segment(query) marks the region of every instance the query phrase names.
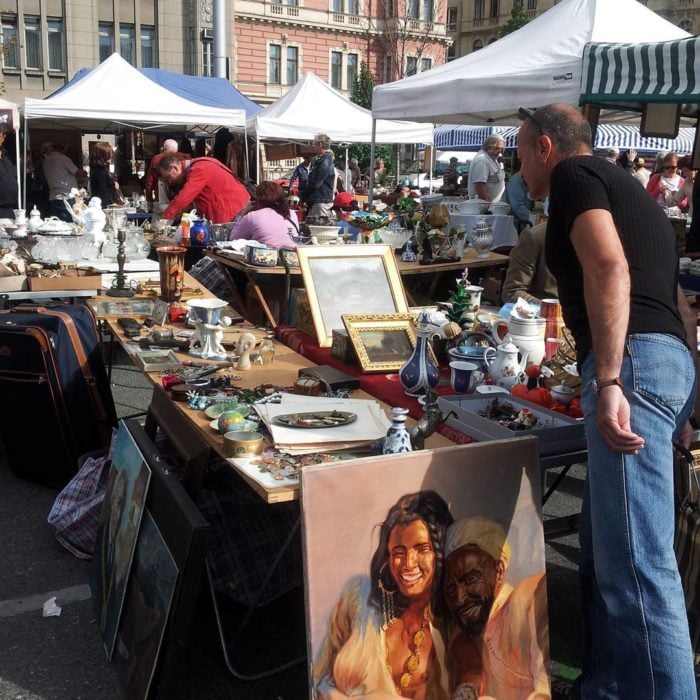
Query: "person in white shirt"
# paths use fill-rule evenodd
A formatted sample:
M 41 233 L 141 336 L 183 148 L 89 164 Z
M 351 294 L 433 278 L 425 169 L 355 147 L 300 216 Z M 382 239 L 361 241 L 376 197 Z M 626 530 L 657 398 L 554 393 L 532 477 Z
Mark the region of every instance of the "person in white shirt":
M 479 198 L 486 201 L 493 202 L 500 201 L 505 189 L 505 175 L 498 158 L 503 152 L 505 145 L 505 141 L 500 135 L 493 135 L 486 138 L 482 144 L 482 148 L 471 162 L 468 175 L 468 198 Z
M 49 188 L 50 214 L 68 222 L 72 221 L 70 213 L 65 205 L 66 200 L 72 207 L 74 200 L 70 198 L 71 189 L 78 187 L 78 178 L 85 179 L 85 172 L 77 166 L 65 154 L 67 146 L 65 142 L 53 142 L 53 149 L 46 155 L 42 164 L 43 173 Z

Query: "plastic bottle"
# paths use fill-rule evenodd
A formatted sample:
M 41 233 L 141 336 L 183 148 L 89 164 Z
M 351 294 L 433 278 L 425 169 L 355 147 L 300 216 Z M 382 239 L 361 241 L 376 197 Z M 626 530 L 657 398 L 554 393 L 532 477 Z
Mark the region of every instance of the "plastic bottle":
M 180 245 L 185 246 L 190 246 L 191 242 L 190 235 L 190 227 L 189 214 L 183 213 L 181 217 L 181 221 L 180 225 L 181 235 Z

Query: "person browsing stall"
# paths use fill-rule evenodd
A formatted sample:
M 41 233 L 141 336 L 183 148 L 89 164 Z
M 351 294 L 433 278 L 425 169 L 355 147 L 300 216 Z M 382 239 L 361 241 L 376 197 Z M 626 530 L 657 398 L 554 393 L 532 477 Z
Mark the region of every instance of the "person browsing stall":
M 165 157 L 178 152 L 178 145 L 176 139 L 166 139 L 163 143 L 161 152 L 153 156 L 150 162 L 147 173 L 145 183 L 145 195 L 150 209 L 158 213 L 166 208 L 169 202 L 169 198 L 167 187 L 163 181 L 159 180 L 159 167 Z M 184 153 L 181 158 L 186 159 L 187 157 Z
M 545 246 L 546 222 L 523 230 L 516 245 L 510 252 L 508 266 L 501 295 L 502 303 L 516 302 L 520 296 L 527 301 L 539 304 L 542 299 L 549 298 L 557 298 L 558 294 L 556 281 L 546 265 L 545 258 Z
M 501 155 L 505 147 L 505 141 L 500 135 L 492 135 L 485 139 L 480 150 L 471 162 L 468 174 L 468 198 L 479 198 L 485 201 L 492 202 L 499 202 L 505 190 L 505 177 L 504 172 L 498 159 Z
M 94 146 L 93 152 L 90 159 L 90 175 L 89 180 L 91 196 L 100 198 L 103 208 L 121 202 L 121 194 L 119 190 L 119 185 L 109 170 L 109 165 L 113 158 L 113 150 L 111 145 L 107 142 L 103 141 L 99 141 Z
M 280 185 L 269 181 L 263 181 L 258 185 L 255 199 L 247 204 L 242 211 L 243 215 L 232 230 L 228 239 L 232 240 L 241 239 L 254 240 L 274 248 L 296 248 L 296 243 L 294 239 L 298 236 L 299 227 L 296 212 L 290 209 L 284 192 Z
M 301 199 L 309 205 L 308 217 L 322 217 L 330 218 L 332 214 L 332 207 L 336 186 L 336 174 L 334 166 L 334 157 L 331 147 L 331 138 L 324 134 L 317 134 L 312 145 L 314 150 L 317 154 L 313 162 L 306 187 L 301 193 Z
M 14 210 L 18 205 L 18 186 L 16 169 L 15 165 L 10 159 L 4 148 L 6 133 L 4 129 L 0 127 L 0 218 L 4 218 L 15 219 Z
M 674 550 L 673 440 L 688 444 L 692 433 L 688 423 L 695 393 L 695 369 L 679 307 L 687 312 L 687 303 L 677 284 L 678 261 L 673 230 L 663 211 L 622 168 L 592 155 L 591 129 L 585 117 L 571 105 L 554 104 L 535 110 L 519 110 L 524 122 L 518 134 L 518 154 L 531 198 L 551 197 L 545 247 L 547 265 L 556 278 L 565 322 L 574 337 L 582 383 L 582 403 L 588 454 L 588 466 L 580 524 L 580 575 L 586 638 L 579 698 L 698 700 L 685 603 Z
M 71 159 L 66 155 L 67 145 L 63 142 L 55 141 L 51 150 L 45 157 L 42 165 L 43 173 L 49 188 L 49 194 L 50 214 L 66 222 L 72 222 L 72 217 L 65 205 L 65 201 L 72 206 L 75 201 L 70 195 L 72 190 L 78 187 L 78 179 L 84 179 L 85 175 L 84 171 L 73 163 Z
M 193 203 L 199 214 L 214 223 L 225 223 L 231 221 L 250 200 L 250 196 L 245 188 L 229 169 L 214 158 L 205 157 L 182 161 L 178 153 L 166 157 L 160 162 L 158 170 L 159 176 L 167 185 L 181 188 L 162 214 L 166 218 L 171 219 L 188 210 Z
M 307 186 L 311 163 L 312 158 L 310 154 L 305 154 L 302 161 L 295 168 L 290 178 L 288 189 L 290 194 L 295 193 L 303 192 L 306 186 Z

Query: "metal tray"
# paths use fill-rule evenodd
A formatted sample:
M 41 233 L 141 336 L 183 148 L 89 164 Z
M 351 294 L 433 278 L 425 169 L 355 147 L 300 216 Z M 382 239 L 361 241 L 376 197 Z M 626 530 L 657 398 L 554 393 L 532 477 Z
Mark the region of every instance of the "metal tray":
M 354 422 L 357 418 L 357 414 L 348 412 L 336 411 L 318 411 L 314 412 L 304 412 L 280 415 L 274 418 L 273 422 L 279 425 L 290 428 L 313 429 L 336 427 L 340 427 Z

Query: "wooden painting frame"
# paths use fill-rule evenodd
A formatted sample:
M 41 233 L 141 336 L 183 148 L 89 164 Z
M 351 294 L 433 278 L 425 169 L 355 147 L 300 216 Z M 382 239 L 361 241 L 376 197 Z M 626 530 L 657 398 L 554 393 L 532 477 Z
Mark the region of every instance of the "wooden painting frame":
M 355 353 L 363 372 L 397 372 L 411 356 L 416 344 L 416 335 L 413 316 L 410 312 L 405 314 L 343 314 L 342 319 Z M 399 341 L 393 343 L 393 348 L 389 347 L 385 349 L 385 353 L 380 353 L 386 359 L 380 359 L 380 355 L 369 344 L 368 334 L 394 335 Z M 389 359 L 389 355 L 397 354 L 396 358 Z
M 342 314 L 408 313 L 408 306 L 402 281 L 392 248 L 387 245 L 358 245 L 340 246 L 300 246 L 297 250 L 301 271 L 307 292 L 312 319 L 320 347 L 332 347 L 332 330 L 343 329 Z

